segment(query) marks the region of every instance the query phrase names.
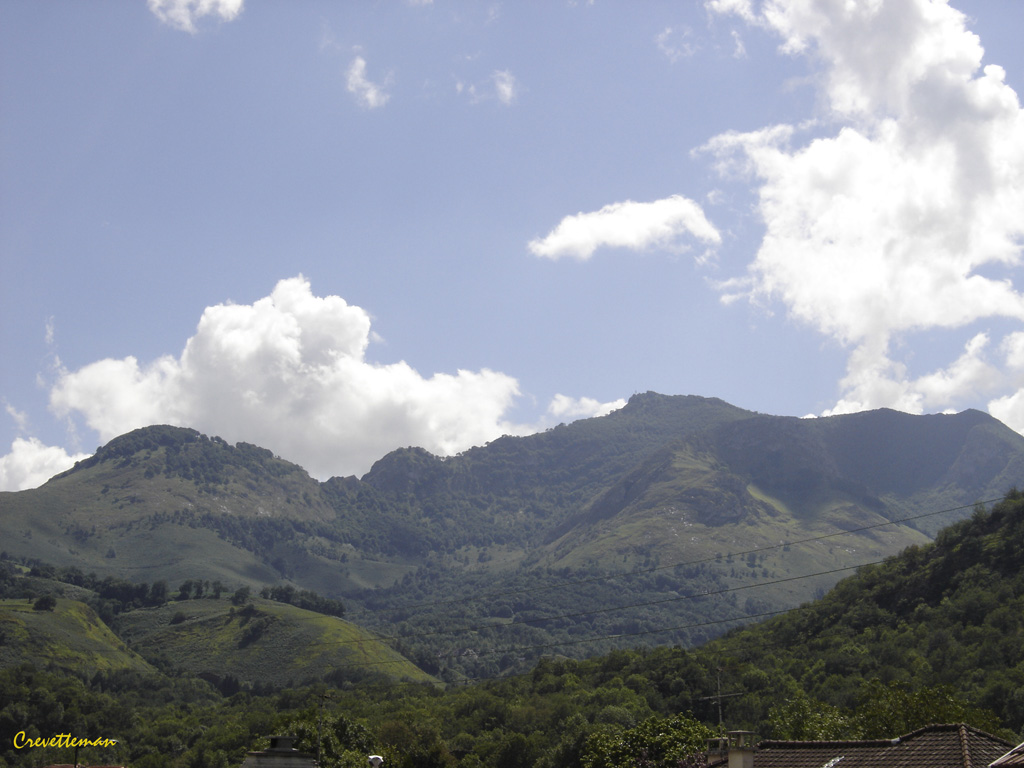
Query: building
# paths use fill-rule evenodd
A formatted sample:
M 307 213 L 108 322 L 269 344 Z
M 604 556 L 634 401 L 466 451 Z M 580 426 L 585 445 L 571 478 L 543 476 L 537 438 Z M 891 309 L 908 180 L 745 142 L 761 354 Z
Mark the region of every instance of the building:
M 891 740 L 807 741 L 766 740 L 754 743 L 752 733 L 741 731 L 730 732 L 728 739 L 714 739 L 707 754 L 708 768 L 887 768 L 981 768 L 1024 765 L 1024 750 L 1017 759 L 1012 757 L 1017 750 L 1007 741 L 964 724 L 932 724 Z M 1007 760 L 1020 759 L 1015 763 Z
M 242 768 L 316 768 L 316 759 L 313 755 L 299 751 L 293 747 L 294 738 L 289 737 L 277 736 L 270 739 L 270 746 L 267 750 L 252 752 L 248 752 L 246 757 L 242 764 Z
M 1004 766 L 1024 766 L 1024 743 L 1022 743 L 992 763 L 990 768 L 1001 768 Z

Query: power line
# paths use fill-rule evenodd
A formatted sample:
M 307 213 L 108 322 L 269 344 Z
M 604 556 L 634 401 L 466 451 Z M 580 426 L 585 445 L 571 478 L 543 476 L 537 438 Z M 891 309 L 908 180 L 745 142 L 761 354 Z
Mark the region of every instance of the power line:
M 563 581 L 549 585 L 524 589 L 488 592 L 458 598 L 401 605 L 387 609 L 394 611 L 403 611 L 415 609 L 464 603 L 473 600 L 489 599 L 534 593 L 616 579 L 629 578 L 681 567 L 688 567 L 716 561 L 720 558 L 740 557 L 786 547 L 816 542 L 832 538 L 866 531 L 888 526 L 902 524 L 925 518 L 972 508 L 981 505 L 995 503 L 1002 500 L 997 498 L 984 500 L 954 507 L 915 515 L 851 529 L 735 552 L 688 561 L 679 562 L 621 573 L 602 575 L 579 580 Z
M 874 561 L 867 563 L 806 574 L 663 599 L 547 617 L 524 619 L 445 630 L 396 636 L 380 636 L 378 640 L 391 641 L 508 627 L 575 618 L 704 597 L 711 597 L 753 588 L 791 582 L 879 564 L 885 561 Z M 649 630 L 608 634 L 583 639 L 554 641 L 548 643 L 491 650 L 475 653 L 480 656 L 514 653 L 569 646 L 699 628 L 727 623 L 744 622 L 813 607 L 801 606 L 796 608 L 764 612 Z M 848 534 L 901 523 L 999 501 L 994 499 L 838 532 L 732 553 L 727 557 L 738 557 L 791 545 L 813 542 Z M 723 556 L 664 566 L 623 574 L 617 574 L 572 581 L 535 589 L 485 594 L 459 601 L 438 601 L 433 605 L 441 605 L 489 596 L 527 593 L 644 574 L 667 569 L 707 562 Z M 403 657 L 395 660 L 368 661 L 339 665 L 335 668 L 366 668 L 391 664 L 412 663 Z M 373 637 L 354 640 L 325 641 L 309 645 L 337 645 L 372 642 Z M 93 652 L 136 653 L 127 647 L 123 649 L 93 649 Z M 440 654 L 436 658 L 457 658 L 465 653 Z M 500 675 L 493 678 L 467 678 L 482 680 L 516 676 Z M 322 616 L 303 619 L 296 620 L 321 620 Z M 415 685 L 423 685 L 423 682 L 409 682 Z
M 740 557 L 795 545 L 810 543 L 887 526 L 901 524 L 929 517 L 997 502 L 1001 499 L 988 499 L 967 504 L 870 525 L 792 541 L 705 558 L 619 574 L 612 574 L 578 580 L 564 581 L 551 585 L 522 590 L 486 593 L 462 598 L 395 607 L 387 610 L 400 611 L 416 607 L 440 606 L 483 599 L 540 592 L 621 578 L 643 575 L 664 570 L 697 565 L 729 558 Z M 412 639 L 464 632 L 472 632 L 515 625 L 576 618 L 627 609 L 710 596 L 750 588 L 794 581 L 880 563 L 880 560 L 854 566 L 736 587 L 621 606 L 547 617 L 514 620 L 507 622 L 490 622 L 454 629 L 437 630 L 399 635 L 380 635 L 380 639 L 391 641 Z M 340 643 L 357 641 L 335 641 Z
M 753 588 L 797 581 L 879 564 L 884 561 L 874 561 L 866 563 L 767 581 L 636 603 L 544 617 L 525 618 L 502 622 L 490 622 L 455 628 L 397 635 L 380 635 L 376 637 L 326 641 L 310 643 L 309 647 L 331 645 L 352 645 L 375 641 L 390 642 L 507 628 L 561 620 L 578 619 L 583 617 L 694 599 L 711 597 Z M 813 537 L 696 560 L 625 573 L 562 582 L 548 586 L 531 589 L 482 594 L 457 600 L 439 601 L 420 605 L 443 605 L 498 596 L 532 593 L 633 576 L 716 561 L 722 558 L 739 557 L 789 546 L 814 542 L 957 511 L 999 501 L 999 499 L 989 499 L 968 504 Z M 537 648 L 566 646 L 631 636 L 689 629 L 726 622 L 741 621 L 743 617 L 732 619 L 669 628 L 637 633 L 622 633 L 580 640 L 555 642 L 517 649 L 508 649 L 501 652 L 515 652 Z M 311 617 L 294 617 L 294 621 L 323 621 L 323 616 Z M 787 612 L 781 610 L 750 616 L 755 618 Z M 407 659 L 399 660 L 379 663 L 404 663 Z

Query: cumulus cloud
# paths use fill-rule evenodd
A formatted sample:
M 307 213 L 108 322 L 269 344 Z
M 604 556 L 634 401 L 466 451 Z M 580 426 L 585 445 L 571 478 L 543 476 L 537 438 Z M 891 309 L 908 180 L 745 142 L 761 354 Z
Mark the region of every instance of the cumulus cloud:
M 852 350 L 847 375 L 841 383 L 844 395 L 835 406 L 823 412 L 824 416 L 855 412 L 878 407 L 889 407 L 911 413 L 919 413 L 949 410 L 965 398 L 984 397 L 1006 384 L 1007 376 L 987 358 L 989 336 L 984 332 L 972 338 L 965 346 L 962 354 L 948 366 L 915 378 L 910 375 L 905 364 L 891 359 L 887 350 L 875 350 L 868 343 Z
M 1016 386 L 1015 391 L 992 400 L 988 403 L 989 412 L 1015 430 L 1024 433 L 1024 331 L 1007 334 L 1000 346 L 1000 351 L 1004 357 L 1007 373 Z
M 600 247 L 621 247 L 637 250 L 652 248 L 680 247 L 680 238 L 690 235 L 709 245 L 719 244 L 722 238 L 696 202 L 675 194 L 668 198 L 646 203 L 628 201 L 610 204 L 597 211 L 567 216 L 545 237 L 532 240 L 527 246 L 534 255 L 555 259 L 570 257 L 585 261 Z
M 88 454 L 68 454 L 63 448 L 45 445 L 36 438 L 16 438 L 12 444 L 10 453 L 0 457 L 0 491 L 18 491 L 37 487 L 53 476 L 70 468 L 77 461 L 87 458 Z
M 987 268 L 1019 265 L 1024 229 L 1024 112 L 998 66 L 980 67 L 983 50 L 977 37 L 966 29 L 964 16 L 944 3 L 917 0 L 859 3 L 770 0 L 757 7 L 744 0 L 717 0 L 707 4 L 712 11 L 732 13 L 781 35 L 783 52 L 811 57 L 820 67 L 826 113 L 811 136 L 806 127 L 782 126 L 716 136 L 704 147 L 726 171 L 749 173 L 759 184 L 758 208 L 767 231 L 746 277 L 725 284 L 726 299 L 744 296 L 760 302 L 780 300 L 793 316 L 852 349 L 836 412 L 886 406 L 912 411 L 977 394 L 981 380 L 995 372 L 983 354 L 989 338 L 977 335 L 962 355 L 941 370 L 915 378 L 893 352 L 895 342 L 924 329 L 957 329 L 990 317 L 1024 319 L 1024 299 L 1009 279 L 986 276 Z
M 556 419 L 567 419 L 572 420 L 606 415 L 625 406 L 626 399 L 618 399 L 614 401 L 602 403 L 595 399 L 586 397 L 574 398 L 561 394 L 556 394 L 549 405 L 547 411 L 548 415 Z
M 374 109 L 384 106 L 390 97 L 383 87 L 370 81 L 366 75 L 367 64 L 364 58 L 357 56 L 351 64 L 346 74 L 346 86 L 349 93 L 353 94 L 361 105 L 369 109 Z
M 166 356 L 144 365 L 133 357 L 101 360 L 72 371 L 61 371 L 50 393 L 51 409 L 60 416 L 80 417 L 106 441 L 133 428 L 160 422 L 186 426 L 236 442 L 242 440 L 264 446 L 321 477 L 364 473 L 377 458 L 398 447 L 415 444 L 440 455 L 452 454 L 507 434 L 525 434 L 543 427 L 512 424 L 504 416 L 520 392 L 517 379 L 488 369 L 423 376 L 404 362 L 378 364 L 365 359 L 372 332 L 367 311 L 336 296 L 316 297 L 303 276 L 279 281 L 270 295 L 249 305 L 221 304 L 207 308 L 180 356 Z M 561 417 L 602 414 L 616 405 L 558 397 L 550 413 Z
M 758 18 L 754 11 L 751 0 L 705 0 L 705 7 L 712 12 L 722 14 L 734 14 L 753 24 L 758 23 Z
M 177 29 L 191 33 L 195 33 L 197 20 L 205 16 L 217 16 L 224 21 L 230 21 L 236 18 L 243 10 L 244 0 L 148 0 L 148 6 L 151 12 L 162 22 Z

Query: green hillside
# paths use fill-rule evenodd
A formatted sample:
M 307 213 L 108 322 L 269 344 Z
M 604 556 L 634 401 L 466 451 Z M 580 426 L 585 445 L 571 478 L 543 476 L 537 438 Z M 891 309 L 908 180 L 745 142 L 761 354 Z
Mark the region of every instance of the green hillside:
M 947 690 L 961 703 L 993 712 L 1014 733 L 1024 732 L 1024 496 L 1015 491 L 989 512 L 980 509 L 969 519 L 943 529 L 932 544 L 910 548 L 880 565 L 867 567 L 838 583 L 825 597 L 782 616 L 734 632 L 701 648 L 698 654 L 729 670 L 729 690 L 749 679 L 761 680 L 762 689 L 734 700 L 735 714 L 754 724 L 770 719 L 772 707 L 789 701 L 775 712 L 776 719 L 783 723 L 816 712 L 821 720 L 806 720 L 801 738 L 814 737 L 816 727 L 826 733 L 854 709 L 873 686 L 889 686 L 892 691 Z M 907 695 L 903 708 L 937 706 L 936 700 L 915 702 Z
M 345 683 L 389 680 L 430 681 L 430 677 L 365 631 L 344 620 L 268 600 L 256 599 L 239 608 L 226 599 L 202 599 L 172 602 L 159 607 L 134 610 L 118 616 L 113 625 L 122 639 L 138 654 L 166 668 L 201 677 L 222 687 L 229 678 L 244 686 L 284 687 L 326 680 L 340 686 Z
M 33 600 L 19 599 L 0 599 L 0 668 L 7 668 L 28 662 L 43 668 L 54 668 L 80 674 L 126 670 L 138 672 L 154 672 L 153 668 L 111 631 L 88 605 L 76 600 L 58 598 L 53 610 L 34 610 Z
M 68 567 L 58 569 L 41 563 L 30 570 L 5 560 L 0 565 L 0 668 L 11 668 L 28 663 L 77 675 L 126 672 L 200 677 L 222 690 L 276 688 L 326 681 L 339 686 L 353 683 L 405 681 L 430 682 L 432 678 L 368 632 L 340 618 L 345 609 L 341 602 L 291 588 L 265 589 L 266 598 L 252 597 L 245 587 L 226 594 L 221 584 L 188 580 L 172 595 L 165 583 L 136 584 L 107 577 L 101 580 Z
M 331 493 L 299 467 L 273 456 L 268 450 L 242 443 L 232 447 L 218 437 L 209 438 L 193 430 L 161 426 L 140 429 L 111 441 L 93 456 L 35 490 L 0 494 L 0 529 L 5 533 L 3 549 L 10 557 L 34 559 L 140 582 L 165 580 L 175 585 L 195 576 L 258 588 L 294 576 L 300 582 L 319 591 L 334 594 L 399 579 L 409 568 L 377 560 L 365 563 L 346 541 L 345 525 L 339 525 Z
M 700 644 L 732 626 L 821 595 L 851 568 L 924 542 L 942 525 L 964 516 L 976 501 L 1001 497 L 1013 485 L 1024 486 L 1024 437 L 977 410 L 953 415 L 914 416 L 885 410 L 820 419 L 799 419 L 750 413 L 716 399 L 644 393 L 605 417 L 581 420 L 526 437 L 504 437 L 448 459 L 415 448 L 397 450 L 380 459 L 363 478 L 334 478 L 322 483 L 263 449 L 168 426 L 147 427 L 115 439 L 90 458 L 35 490 L 0 494 L 0 534 L 7 557 L 24 562 L 40 561 L 140 583 L 166 582 L 172 590 L 190 578 L 222 583 L 226 589 L 282 584 L 344 600 L 349 619 L 381 635 L 425 670 L 453 680 L 526 670 L 545 652 L 581 657 L 642 643 Z

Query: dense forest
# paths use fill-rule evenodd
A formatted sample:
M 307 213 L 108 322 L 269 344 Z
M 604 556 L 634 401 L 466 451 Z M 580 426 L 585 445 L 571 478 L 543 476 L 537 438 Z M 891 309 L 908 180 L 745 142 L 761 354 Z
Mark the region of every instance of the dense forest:
M 717 654 L 739 669 L 755 669 L 768 679 L 789 681 L 801 694 L 793 699 L 789 711 L 776 710 L 794 723 L 786 732 L 799 739 L 857 732 L 847 713 L 874 686 L 885 685 L 908 694 L 903 706 L 909 711 L 931 704 L 927 698 L 914 702 L 912 692 L 933 688 L 946 692 L 943 696 L 988 710 L 1015 733 L 1024 729 L 1024 495 L 1014 490 L 989 512 L 979 507 L 971 518 L 943 529 L 932 544 L 910 548 L 880 564 L 859 569 L 857 575 L 842 581 L 820 600 L 754 627 L 739 630 L 704 647 L 702 652 Z M 763 717 L 765 711 L 754 707 L 749 717 Z
M 523 674 L 454 685 L 378 680 L 280 689 L 247 682 L 230 691 L 166 667 L 158 672 L 77 670 L 14 664 L 0 673 L 0 761 L 15 767 L 70 761 L 70 756 L 53 747 L 44 755 L 12 748 L 14 733 L 43 737 L 61 733 L 118 739 L 118 744 L 81 757 L 85 762 L 130 764 L 139 768 L 228 768 L 279 732 L 297 735 L 303 748 L 315 751 L 319 727 L 325 767 L 363 766 L 367 751 L 378 752 L 396 767 L 599 768 L 685 766 L 707 737 L 721 728 L 748 728 L 767 738 L 890 738 L 930 722 L 963 722 L 1018 742 L 1024 727 L 1024 498 L 1014 491 L 1004 501 L 942 531 L 934 543 L 911 549 L 843 580 L 820 600 L 691 649 L 655 644 L 578 660 L 548 655 Z M 122 611 L 144 610 L 155 586 L 131 594 L 126 586 L 102 581 L 81 588 Z M 7 568 L 4 584 L 8 595 L 31 584 L 37 602 L 58 572 L 37 564 L 34 577 L 21 568 Z M 156 588 L 168 601 L 213 600 L 211 583 L 197 596 L 194 582 L 190 590 Z M 225 599 L 245 600 L 247 593 L 224 590 Z

